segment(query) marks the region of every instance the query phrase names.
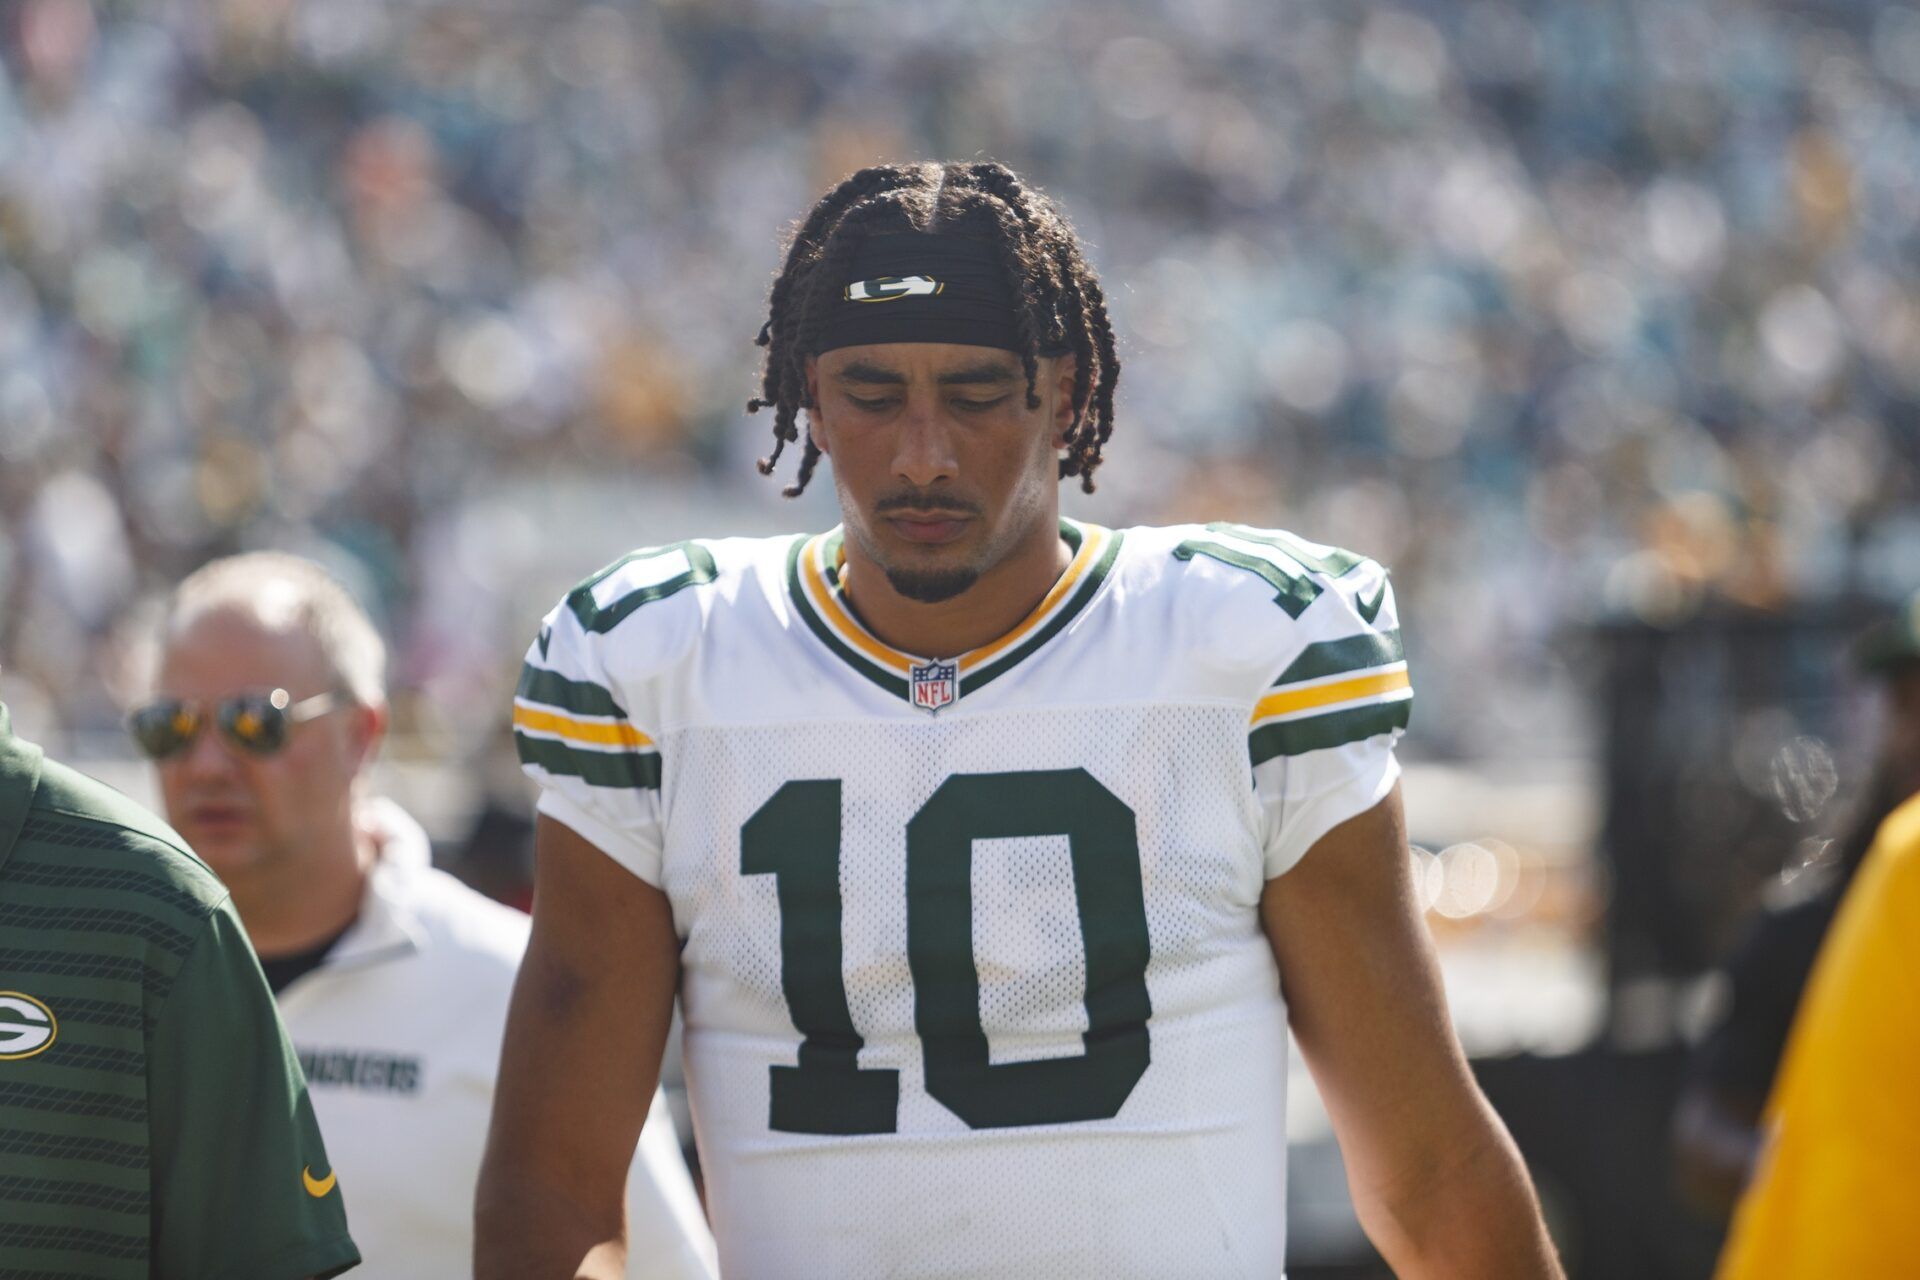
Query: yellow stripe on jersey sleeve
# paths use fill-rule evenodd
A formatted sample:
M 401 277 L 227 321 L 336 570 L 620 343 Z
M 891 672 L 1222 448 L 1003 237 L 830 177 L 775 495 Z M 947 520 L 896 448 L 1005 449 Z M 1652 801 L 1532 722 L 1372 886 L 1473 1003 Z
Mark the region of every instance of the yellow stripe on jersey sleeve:
M 552 734 L 571 742 L 639 749 L 656 749 L 653 740 L 630 724 L 615 722 L 591 722 L 578 720 L 555 712 L 543 711 L 516 704 L 513 716 L 514 727 Z
M 1398 669 L 1315 686 L 1272 693 L 1261 699 L 1254 709 L 1250 722 L 1255 723 L 1276 717 L 1314 709 L 1329 708 L 1410 688 L 1410 678 L 1403 663 Z

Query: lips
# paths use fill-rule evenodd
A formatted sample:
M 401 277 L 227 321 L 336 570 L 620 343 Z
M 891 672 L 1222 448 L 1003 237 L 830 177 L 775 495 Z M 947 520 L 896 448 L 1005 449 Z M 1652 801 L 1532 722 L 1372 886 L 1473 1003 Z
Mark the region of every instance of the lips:
M 197 831 L 209 834 L 224 834 L 240 829 L 251 821 L 250 812 L 242 806 L 219 804 L 189 806 L 185 816 L 185 824 Z
M 969 517 L 957 515 L 916 513 L 912 515 L 898 515 L 887 517 L 887 522 L 904 540 L 927 545 L 935 545 L 952 541 L 963 533 L 969 522 Z

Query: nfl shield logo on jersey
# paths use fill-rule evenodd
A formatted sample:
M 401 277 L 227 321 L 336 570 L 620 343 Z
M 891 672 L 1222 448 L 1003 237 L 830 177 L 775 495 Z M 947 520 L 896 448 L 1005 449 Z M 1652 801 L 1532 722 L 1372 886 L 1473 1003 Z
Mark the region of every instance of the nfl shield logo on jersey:
M 958 674 L 957 663 L 934 660 L 913 666 L 910 670 L 911 699 L 914 705 L 930 712 L 935 712 L 954 701 L 957 696 Z

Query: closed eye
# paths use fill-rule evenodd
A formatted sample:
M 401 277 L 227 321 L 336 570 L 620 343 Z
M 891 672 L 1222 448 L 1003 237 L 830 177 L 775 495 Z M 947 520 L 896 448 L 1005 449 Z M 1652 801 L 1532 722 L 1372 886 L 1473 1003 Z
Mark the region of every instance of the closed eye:
M 984 412 L 1001 406 L 1010 398 L 1007 394 L 985 400 L 956 399 L 952 402 L 956 408 L 969 412 Z

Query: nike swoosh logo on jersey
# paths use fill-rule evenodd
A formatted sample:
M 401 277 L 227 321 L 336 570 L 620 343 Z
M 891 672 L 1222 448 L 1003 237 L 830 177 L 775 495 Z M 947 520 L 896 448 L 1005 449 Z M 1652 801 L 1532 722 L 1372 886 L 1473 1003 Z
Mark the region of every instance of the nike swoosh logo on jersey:
M 303 1168 L 302 1179 L 305 1189 L 310 1196 L 317 1198 L 324 1197 L 333 1190 L 337 1182 L 337 1171 L 332 1171 L 323 1179 L 315 1179 L 309 1167 Z
M 1361 597 L 1357 603 L 1358 612 L 1362 620 L 1370 626 L 1373 625 L 1383 605 L 1387 588 L 1386 580 L 1384 577 L 1371 600 Z

